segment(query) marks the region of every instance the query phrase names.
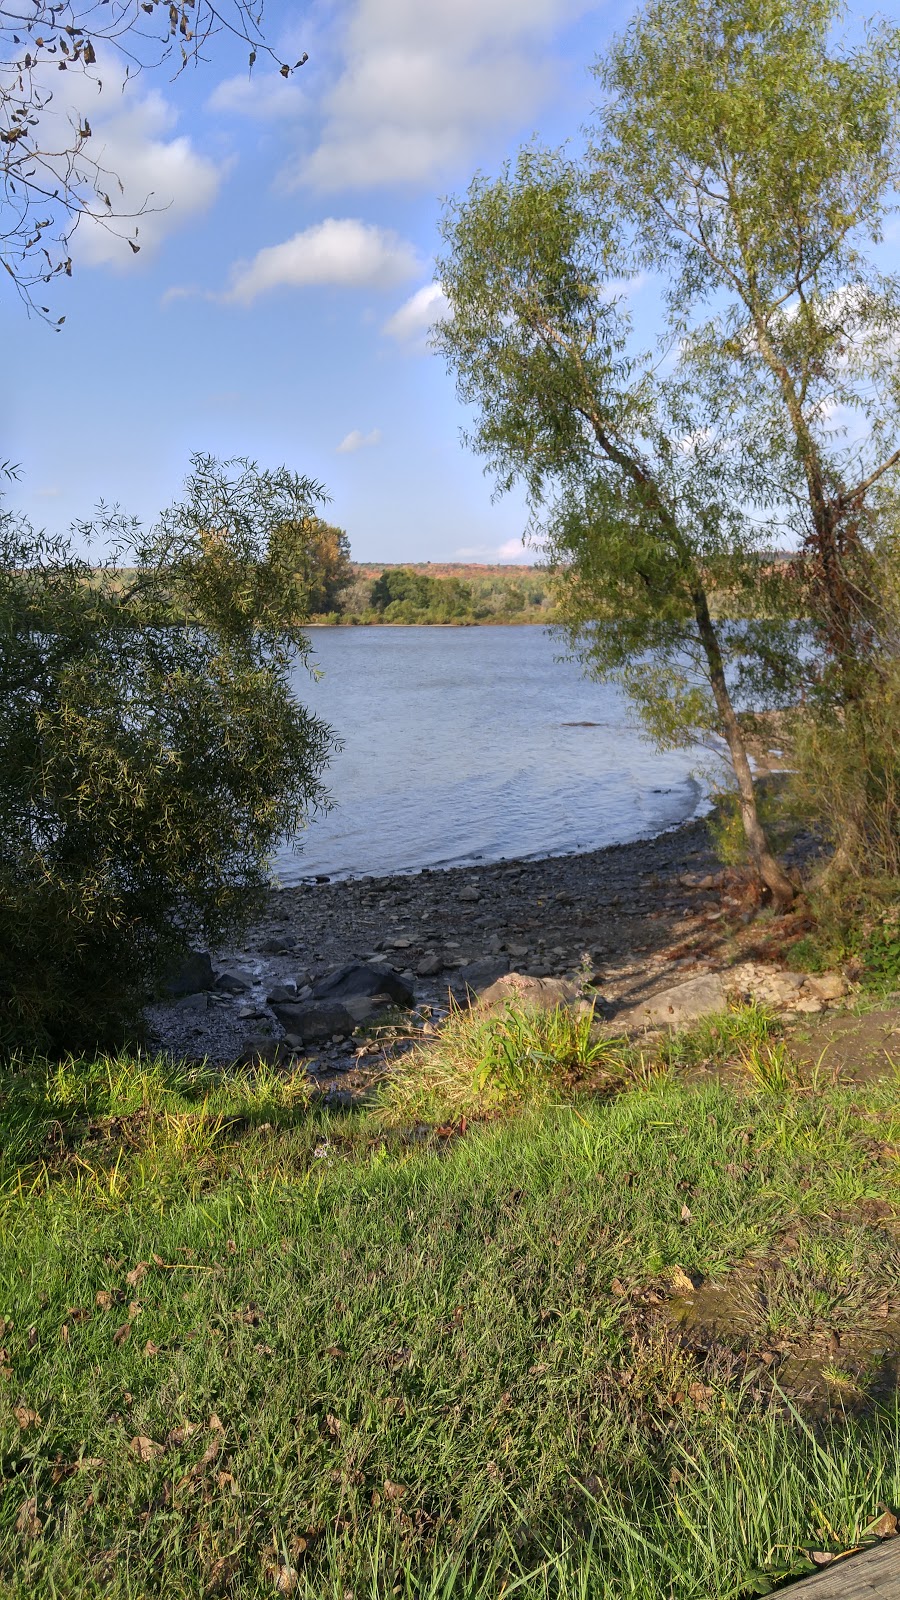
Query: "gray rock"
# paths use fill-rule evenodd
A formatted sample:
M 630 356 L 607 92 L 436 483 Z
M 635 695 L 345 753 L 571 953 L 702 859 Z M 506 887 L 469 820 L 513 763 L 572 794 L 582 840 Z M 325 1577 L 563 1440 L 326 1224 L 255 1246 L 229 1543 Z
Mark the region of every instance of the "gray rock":
M 459 891 L 458 898 L 460 902 L 467 903 L 474 903 L 480 901 L 481 897 L 479 889 L 473 885 L 466 885 Z
M 210 956 L 208 952 L 191 952 L 166 981 L 163 986 L 163 993 L 172 998 L 179 998 L 213 988 L 214 973 Z
M 187 1016 L 198 1015 L 209 1008 L 209 996 L 204 992 L 196 994 L 191 994 L 183 996 L 174 1002 L 172 1009 L 180 1015 Z
M 287 1042 L 295 1047 L 329 1039 L 336 1035 L 342 1037 L 352 1033 L 359 1022 L 346 1005 L 337 1001 L 318 1001 L 312 1000 L 304 1003 L 278 1004 L 273 1007 L 276 1017 L 284 1028 Z
M 316 1001 L 345 1001 L 355 998 L 370 998 L 376 995 L 387 996 L 387 1001 L 405 1007 L 414 1005 L 415 997 L 411 988 L 391 967 L 381 963 L 365 963 L 353 962 L 342 967 L 314 986 L 312 998 Z
M 241 969 L 235 968 L 226 970 L 218 974 L 215 981 L 215 989 L 222 994 L 238 995 L 247 992 L 252 986 L 254 980 L 253 975 Z
M 294 935 L 286 933 L 278 935 L 274 935 L 262 942 L 259 948 L 262 953 L 271 954 L 282 954 L 287 953 L 294 949 L 297 942 Z
M 290 983 L 276 984 L 266 998 L 268 1004 L 290 1003 L 297 1000 L 297 985 Z
M 617 1011 L 614 1018 L 616 1026 L 635 1027 L 683 1027 L 704 1016 L 726 1011 L 728 1007 L 727 989 L 722 975 L 715 973 L 703 975 L 657 993 L 638 1005 Z
M 451 986 L 454 993 L 463 996 L 467 994 L 480 994 L 508 972 L 509 962 L 505 956 L 490 955 L 481 957 L 458 968 L 452 980 Z
M 499 1009 L 508 1003 L 541 1010 L 551 1010 L 560 1005 L 575 1007 L 584 1003 L 577 986 L 561 979 L 512 972 L 502 976 L 481 992 L 479 999 L 479 1008 Z
M 429 954 L 424 957 L 417 967 L 417 975 L 420 977 L 430 977 L 437 976 L 443 970 L 444 964 L 443 960 L 438 954 Z

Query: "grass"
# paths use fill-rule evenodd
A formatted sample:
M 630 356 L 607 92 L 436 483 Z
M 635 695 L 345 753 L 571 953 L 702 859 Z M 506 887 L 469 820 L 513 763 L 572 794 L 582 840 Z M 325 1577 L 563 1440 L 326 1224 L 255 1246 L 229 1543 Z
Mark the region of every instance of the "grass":
M 752 1279 L 750 1348 L 772 1336 L 813 1338 L 865 1322 L 879 1297 L 900 1292 L 900 1270 L 883 1213 L 896 1202 L 900 1118 L 894 1084 L 854 1088 L 683 1080 L 672 1069 L 658 1074 L 575 1026 L 504 1016 L 488 1028 L 456 1018 L 437 1044 L 433 1078 L 417 1101 L 410 1073 L 381 1107 L 337 1119 L 308 1106 L 304 1079 L 173 1071 L 152 1061 L 17 1065 L 0 1080 L 0 1595 L 122 1598 L 296 1594 L 305 1600 L 448 1599 L 521 1595 L 529 1600 L 738 1600 L 809 1566 L 803 1551 L 853 1545 L 886 1503 L 900 1503 L 900 1420 L 895 1406 L 805 1416 L 751 1360 L 698 1350 L 678 1336 L 667 1310 L 672 1282 Z M 728 1050 L 765 1045 L 770 1032 L 748 1019 L 725 1023 Z M 458 1132 L 476 1102 L 491 1116 Z

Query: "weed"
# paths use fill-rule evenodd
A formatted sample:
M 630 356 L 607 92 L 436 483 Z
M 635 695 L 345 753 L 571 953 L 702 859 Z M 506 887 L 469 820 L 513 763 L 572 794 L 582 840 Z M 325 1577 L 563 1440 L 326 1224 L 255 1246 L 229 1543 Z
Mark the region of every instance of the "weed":
M 740 1046 L 738 1057 L 741 1066 L 758 1089 L 767 1093 L 786 1094 L 800 1087 L 801 1077 L 798 1065 L 785 1041 L 768 1039 L 754 1040 Z

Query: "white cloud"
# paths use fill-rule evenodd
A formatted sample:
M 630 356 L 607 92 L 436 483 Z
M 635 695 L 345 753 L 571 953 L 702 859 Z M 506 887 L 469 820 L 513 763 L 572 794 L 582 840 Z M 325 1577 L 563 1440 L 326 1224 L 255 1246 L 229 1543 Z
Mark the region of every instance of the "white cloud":
M 380 186 L 400 182 L 425 183 L 466 158 L 486 129 L 514 126 L 533 114 L 554 88 L 557 72 L 545 46 L 560 24 L 591 7 L 591 0 L 427 0 L 353 0 L 346 24 L 343 67 L 324 102 L 325 120 L 319 143 L 293 176 L 323 191 Z
M 41 141 L 46 149 L 64 150 L 71 144 L 73 123 L 89 123 L 91 131 L 78 162 L 79 172 L 111 200 L 109 224 L 86 213 L 81 216 L 72 241 L 72 253 L 84 264 L 125 266 L 134 259 L 126 239 L 135 239 L 145 260 L 173 232 L 207 210 L 216 195 L 227 166 L 202 155 L 187 136 L 174 134 L 179 114 L 156 89 L 144 94 L 134 82 L 121 88 L 114 61 L 101 58 L 97 69 L 105 84 L 101 92 L 94 76 L 73 74 L 67 78 L 64 101 L 55 94 L 41 114 Z M 92 208 L 106 218 L 102 200 Z M 65 161 L 60 157 L 60 178 L 64 175 Z
M 347 454 L 355 452 L 363 448 L 375 446 L 381 442 L 382 436 L 380 430 L 376 428 L 367 434 L 363 434 L 360 430 L 353 430 L 347 434 L 336 448 L 337 453 Z
M 250 263 L 239 263 L 233 268 L 231 286 L 221 298 L 250 305 L 259 295 L 283 286 L 298 288 L 319 285 L 334 285 L 346 287 L 390 288 L 421 269 L 414 247 L 391 230 L 357 220 L 329 218 L 298 233 L 283 243 L 261 249 Z
M 297 118 L 308 109 L 309 101 L 299 82 L 294 79 L 286 80 L 276 73 L 269 72 L 259 75 L 238 75 L 221 81 L 207 101 L 207 108 L 216 113 L 241 116 L 264 121 L 277 121 Z
M 490 564 L 505 563 L 533 565 L 535 558 L 534 549 L 528 549 L 521 537 L 513 537 L 498 547 L 489 546 L 461 547 L 454 552 L 454 559 Z
M 440 283 L 431 283 L 418 290 L 394 312 L 384 325 L 383 332 L 402 343 L 421 341 L 435 322 L 451 313 L 450 303 Z

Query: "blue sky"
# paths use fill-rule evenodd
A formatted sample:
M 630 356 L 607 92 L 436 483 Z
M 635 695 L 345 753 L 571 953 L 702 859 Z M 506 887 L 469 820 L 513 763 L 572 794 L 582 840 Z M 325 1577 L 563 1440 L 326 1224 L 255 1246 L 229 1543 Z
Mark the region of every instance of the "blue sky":
M 152 192 L 151 210 L 140 220 L 140 254 L 91 223 L 79 228 L 74 243 L 75 274 L 52 287 L 52 310 L 68 320 L 59 335 L 25 314 L 9 291 L 3 306 L 6 362 L 0 454 L 21 462 L 24 478 L 10 496 L 41 526 L 60 530 L 103 498 L 148 520 L 177 493 L 192 451 L 248 455 L 269 466 L 285 464 L 324 482 L 332 498 L 326 514 L 347 529 L 357 560 L 522 559 L 523 501 L 513 496 L 492 504 L 490 483 L 458 438 L 465 419 L 443 364 L 425 348 L 428 319 L 440 307 L 432 276 L 441 196 L 463 189 L 476 168 L 492 170 L 533 132 L 552 143 L 576 133 L 590 114 L 593 86 L 587 68 L 631 9 L 572 0 L 326 0 L 307 6 L 267 0 L 266 32 L 286 59 L 309 51 L 309 62 L 286 83 L 260 62 L 248 81 L 245 51 L 222 47 L 208 64 L 179 78 L 145 75 L 121 94 L 108 74 L 102 97 L 83 84 L 95 142 L 136 207 Z

